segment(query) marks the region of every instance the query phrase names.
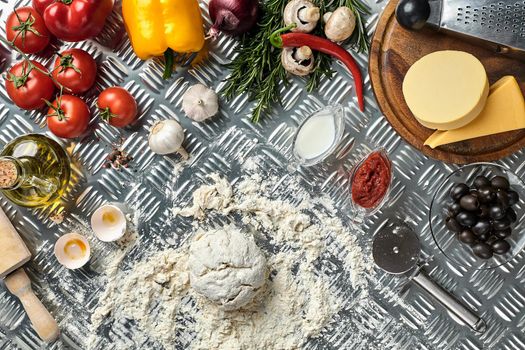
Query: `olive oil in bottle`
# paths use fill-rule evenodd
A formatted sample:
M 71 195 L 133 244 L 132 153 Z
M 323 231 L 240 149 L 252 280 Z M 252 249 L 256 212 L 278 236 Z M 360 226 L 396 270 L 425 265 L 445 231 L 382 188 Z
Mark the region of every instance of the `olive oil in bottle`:
M 15 139 L 7 145 L 0 153 L 0 190 L 6 198 L 18 205 L 26 207 L 41 207 L 49 205 L 60 199 L 69 182 L 71 169 L 69 157 L 63 148 L 55 141 L 43 135 L 29 134 Z

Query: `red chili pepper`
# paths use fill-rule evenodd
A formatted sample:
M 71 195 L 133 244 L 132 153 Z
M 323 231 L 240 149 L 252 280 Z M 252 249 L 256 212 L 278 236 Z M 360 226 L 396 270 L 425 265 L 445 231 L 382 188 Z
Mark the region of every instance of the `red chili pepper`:
M 293 28 L 293 26 L 289 26 L 273 33 L 270 37 L 270 41 L 272 45 L 278 48 L 287 47 L 298 47 L 307 46 L 316 51 L 322 52 L 340 60 L 350 71 L 354 79 L 358 104 L 361 111 L 364 111 L 363 82 L 360 69 L 357 63 L 350 53 L 341 46 L 327 39 L 314 35 L 302 33 L 292 33 L 280 34 L 283 32 Z

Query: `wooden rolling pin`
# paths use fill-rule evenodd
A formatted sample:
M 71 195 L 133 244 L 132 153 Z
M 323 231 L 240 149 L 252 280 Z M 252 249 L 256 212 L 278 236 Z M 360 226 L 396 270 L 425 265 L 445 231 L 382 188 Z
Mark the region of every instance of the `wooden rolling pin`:
M 34 329 L 41 339 L 47 342 L 51 342 L 57 339 L 59 334 L 59 329 L 57 323 L 48 311 L 38 299 L 35 295 L 31 287 L 31 282 L 27 275 L 21 266 L 31 259 L 31 254 L 0 206 L 0 252 L 2 257 L 0 260 L 0 279 L 3 278 L 8 290 L 13 294 L 19 298 L 31 321 Z

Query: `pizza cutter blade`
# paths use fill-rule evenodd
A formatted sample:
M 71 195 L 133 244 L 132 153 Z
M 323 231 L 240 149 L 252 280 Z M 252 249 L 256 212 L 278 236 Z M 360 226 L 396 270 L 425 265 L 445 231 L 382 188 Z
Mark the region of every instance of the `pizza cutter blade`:
M 482 319 L 461 303 L 457 299 L 431 279 L 418 265 L 420 250 L 419 240 L 414 231 L 405 226 L 383 228 L 374 238 L 372 250 L 374 261 L 381 269 L 388 273 L 398 275 L 407 273 L 414 270 L 411 280 L 428 293 L 438 302 L 443 306 L 453 315 L 462 322 L 478 333 L 483 333 L 486 329 L 486 324 Z

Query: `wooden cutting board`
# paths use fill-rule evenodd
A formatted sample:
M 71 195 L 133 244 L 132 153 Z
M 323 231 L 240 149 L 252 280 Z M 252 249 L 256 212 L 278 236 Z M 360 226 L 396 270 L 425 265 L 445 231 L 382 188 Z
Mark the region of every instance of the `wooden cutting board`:
M 381 15 L 372 42 L 369 65 L 372 86 L 380 108 L 387 119 L 393 127 L 406 141 L 426 155 L 445 162 L 463 164 L 481 161 L 490 161 L 503 158 L 525 147 L 525 129 L 493 135 L 442 146 L 435 149 L 423 145 L 425 140 L 434 132 L 418 123 L 409 109 L 404 99 L 402 91 L 402 84 L 405 74 L 412 64 L 425 55 L 440 50 L 459 50 L 468 52 L 476 56 L 483 64 L 487 72 L 491 84 L 506 75 L 512 75 L 516 77 L 524 94 L 525 92 L 525 62 L 510 58 L 493 52 L 453 37 L 426 28 L 420 31 L 409 31 L 402 28 L 395 19 L 395 10 L 398 0 L 391 0 Z

